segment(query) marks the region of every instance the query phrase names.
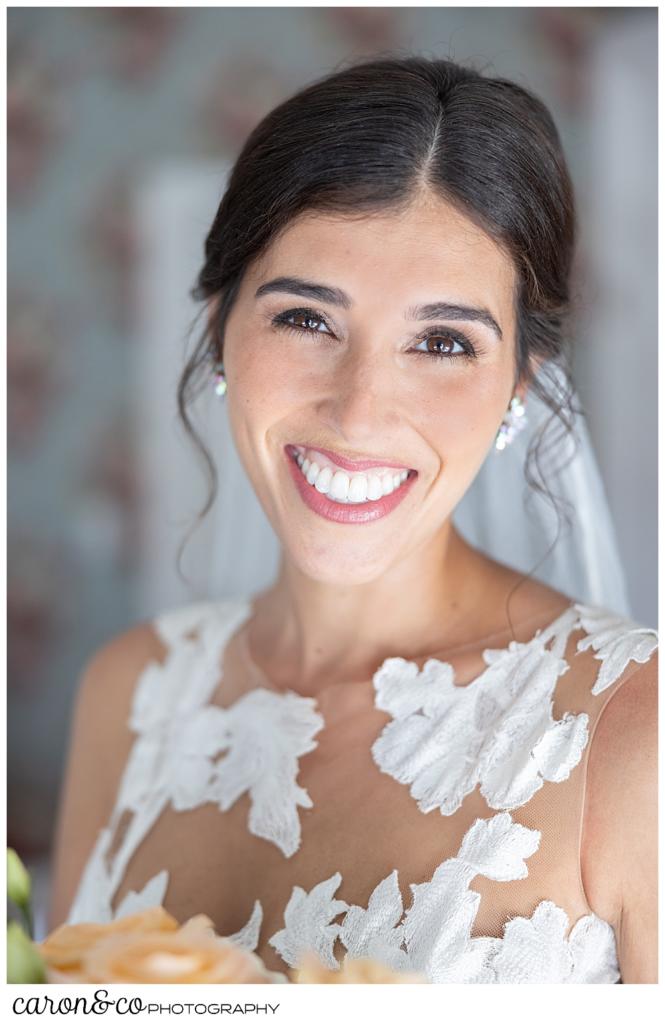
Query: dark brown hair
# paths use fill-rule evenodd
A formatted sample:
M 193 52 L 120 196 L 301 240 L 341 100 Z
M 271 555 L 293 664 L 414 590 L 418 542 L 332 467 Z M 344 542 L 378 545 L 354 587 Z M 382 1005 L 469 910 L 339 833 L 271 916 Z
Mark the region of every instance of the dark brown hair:
M 209 468 L 212 489 L 201 516 L 207 514 L 218 489 L 215 465 L 190 422 L 186 408 L 201 386 L 209 386 L 211 365 L 222 356 L 225 324 L 247 267 L 300 212 L 316 211 L 362 217 L 406 206 L 424 186 L 452 204 L 484 230 L 511 258 L 517 271 L 515 380 L 524 377 L 553 413 L 546 426 L 557 425 L 570 434 L 572 413 L 566 321 L 570 308 L 569 282 L 575 239 L 575 219 L 573 189 L 556 126 L 543 101 L 512 81 L 488 76 L 450 60 L 415 56 L 390 56 L 354 63 L 311 83 L 271 110 L 251 132 L 236 160 L 205 244 L 205 259 L 191 296 L 207 305 L 215 298 L 215 313 L 187 363 L 178 386 L 178 408 L 186 430 L 195 441 Z M 542 431 L 532 444 L 525 471 L 530 486 L 557 503 L 538 465 L 547 431 Z M 550 372 L 555 363 L 564 374 Z M 543 362 L 534 375 L 535 360 Z

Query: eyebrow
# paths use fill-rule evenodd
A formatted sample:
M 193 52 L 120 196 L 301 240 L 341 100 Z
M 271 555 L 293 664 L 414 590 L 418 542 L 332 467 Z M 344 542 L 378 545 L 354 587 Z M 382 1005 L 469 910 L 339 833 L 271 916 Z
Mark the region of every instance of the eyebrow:
M 489 327 L 501 341 L 503 337 L 499 324 L 487 309 L 446 301 L 435 301 L 429 303 L 407 307 L 405 317 L 411 320 L 430 321 L 443 318 L 458 321 L 475 321 Z M 352 307 L 353 302 L 347 293 L 338 288 L 308 281 L 297 277 L 281 276 L 264 283 L 256 290 L 255 297 L 276 292 L 288 292 L 348 309 Z

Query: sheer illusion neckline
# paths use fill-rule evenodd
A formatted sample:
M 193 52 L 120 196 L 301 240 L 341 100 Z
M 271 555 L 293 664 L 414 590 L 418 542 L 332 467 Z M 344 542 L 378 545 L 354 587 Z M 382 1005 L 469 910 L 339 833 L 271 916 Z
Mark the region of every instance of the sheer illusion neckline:
M 338 731 L 341 767 L 353 784 L 353 799 L 341 824 L 357 824 L 355 810 L 376 794 L 355 784 L 359 773 L 346 757 L 345 743 L 407 791 L 420 812 L 453 816 L 475 789 L 493 814 L 473 798 L 460 816 L 465 829 L 438 864 L 393 866 L 363 881 L 372 890 L 363 903 L 349 905 L 337 896 L 339 885 L 353 882 L 327 852 L 321 875 L 299 879 L 283 911 L 284 927 L 270 936 L 264 914 L 279 898 L 270 882 L 242 929 L 229 938 L 254 951 L 263 935 L 285 963 L 298 962 L 303 947 L 314 948 L 334 969 L 333 944 L 338 938 L 351 958 L 369 955 L 391 966 L 422 970 L 430 982 L 607 982 L 620 978 L 613 927 L 590 910 L 579 874 L 580 827 L 586 779 L 582 760 L 600 715 L 630 663 L 646 664 L 657 645 L 657 633 L 603 607 L 561 597 L 557 616 L 545 609 L 519 623 L 518 635 L 500 647 L 489 646 L 502 636 L 498 631 L 438 656 L 386 657 L 373 675 L 374 707 L 390 716 L 380 732 L 368 715 L 361 732 Z M 115 898 L 138 849 L 164 812 L 187 812 L 208 804 L 224 813 L 245 800 L 237 812 L 252 835 L 273 844 L 288 859 L 301 847 L 301 811 L 326 804 L 326 784 L 311 795 L 303 784 L 315 776 L 299 772 L 302 757 L 315 748 L 326 726 L 325 701 L 278 689 L 255 662 L 249 647 L 249 630 L 257 618 L 257 594 L 196 602 L 163 611 L 152 623 L 167 655 L 147 662 L 135 685 L 128 725 L 135 735 L 107 825 L 100 831 L 69 912 L 68 923 L 105 922 L 148 908 L 189 898 L 192 871 L 180 871 L 181 891 L 175 878 L 183 858 L 162 865 L 138 890 L 130 887 L 141 871 L 136 866 L 118 903 Z M 524 886 L 497 890 L 496 925 L 503 921 L 503 937 L 483 934 L 489 917 L 477 918 L 479 900 L 491 898 L 490 882 L 508 883 L 530 878 L 524 917 Z M 488 668 L 467 683 L 455 683 L 450 657 L 470 646 L 482 651 Z M 566 698 L 555 711 L 553 696 L 558 680 L 582 650 L 597 662 L 583 665 L 567 695 L 575 697 L 572 711 Z M 513 815 L 548 783 L 550 795 L 570 778 L 558 801 Z M 578 918 L 563 870 L 561 836 L 572 859 L 570 881 L 584 914 Z M 393 834 L 388 818 L 375 832 L 378 841 Z M 231 678 L 227 702 L 220 682 L 227 669 Z M 236 657 L 246 659 L 235 686 Z M 245 673 L 261 685 L 247 692 Z M 482 894 L 469 883 L 481 875 Z M 376 733 L 369 752 L 361 747 Z M 574 645 L 569 642 L 578 631 L 584 635 Z M 410 906 L 402 897 L 411 889 Z
M 461 689 L 466 689 L 481 683 L 490 669 L 496 665 L 496 661 L 513 652 L 516 646 L 522 648 L 530 646 L 544 634 L 556 631 L 556 627 L 576 608 L 576 602 L 572 599 L 555 617 L 539 626 L 528 639 L 521 641 L 511 638 L 506 645 L 495 647 L 488 643 L 494 637 L 501 636 L 506 630 L 494 631 L 468 644 L 458 646 L 449 650 L 445 658 L 427 654 L 408 660 L 397 653 L 385 657 L 366 681 L 373 683 L 390 662 L 395 659 L 405 666 L 413 666 L 421 672 L 429 662 L 451 670 L 453 685 Z M 257 687 L 276 693 L 294 692 L 287 687 L 281 688 L 274 683 L 257 663 L 251 651 L 249 643 L 249 631 L 255 616 L 255 597 L 247 599 L 248 616 L 228 642 L 235 640 L 239 646 L 241 655 Z M 494 656 L 491 664 L 487 663 L 468 681 L 458 681 L 456 668 L 448 659 L 449 655 L 459 654 L 474 648 L 481 642 L 485 645 L 480 653 L 482 659 L 489 650 Z M 540 616 L 537 614 L 521 622 L 522 627 Z

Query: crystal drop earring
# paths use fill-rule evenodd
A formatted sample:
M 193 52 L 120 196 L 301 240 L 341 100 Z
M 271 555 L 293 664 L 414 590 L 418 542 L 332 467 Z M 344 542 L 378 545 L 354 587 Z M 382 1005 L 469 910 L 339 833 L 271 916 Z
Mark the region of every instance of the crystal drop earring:
M 213 381 L 215 393 L 219 398 L 223 397 L 227 390 L 227 383 L 222 362 L 218 361 L 215 365 L 213 373 Z
M 520 396 L 516 394 L 511 400 L 510 404 L 497 433 L 495 440 L 495 448 L 499 451 L 503 450 L 512 442 L 519 431 L 523 429 L 526 424 L 527 420 L 525 413 L 525 406 Z

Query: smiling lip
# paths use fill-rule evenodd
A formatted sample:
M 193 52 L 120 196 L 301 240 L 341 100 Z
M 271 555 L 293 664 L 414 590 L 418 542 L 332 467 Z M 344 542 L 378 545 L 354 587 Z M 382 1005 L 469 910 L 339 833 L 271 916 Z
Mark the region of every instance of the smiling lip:
M 408 469 L 409 467 L 386 460 L 377 459 L 367 460 L 351 460 L 340 455 L 330 450 L 315 446 L 306 444 L 299 444 L 294 447 L 298 447 L 318 451 L 325 455 L 333 462 L 346 470 L 359 472 L 371 469 L 377 467 L 385 467 L 400 470 Z
M 378 500 L 359 503 L 344 503 L 334 502 L 307 482 L 288 447 L 284 447 L 284 451 L 289 465 L 289 470 L 303 502 L 314 512 L 320 516 L 338 523 L 357 524 L 372 522 L 389 514 L 403 501 L 418 477 L 417 472 L 410 476 L 394 491 Z

